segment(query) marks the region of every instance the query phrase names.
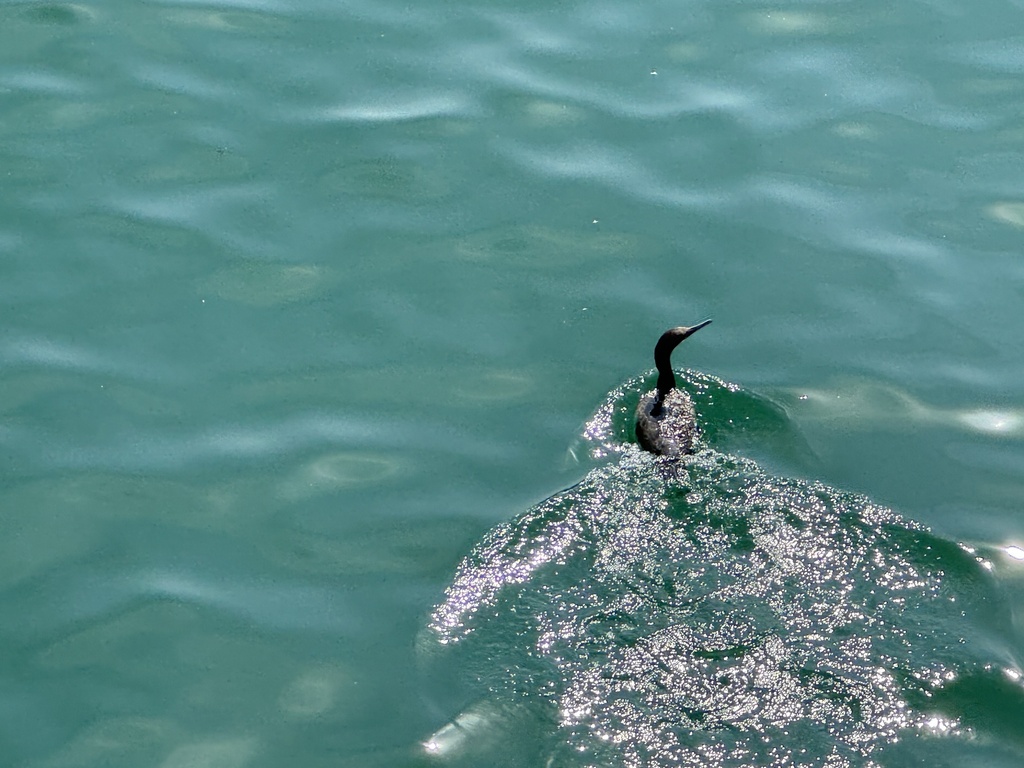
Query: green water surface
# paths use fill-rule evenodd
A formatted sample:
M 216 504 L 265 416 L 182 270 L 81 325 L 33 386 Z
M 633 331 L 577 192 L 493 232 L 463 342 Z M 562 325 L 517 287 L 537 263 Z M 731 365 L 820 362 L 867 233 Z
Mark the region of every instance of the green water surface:
M 948 685 L 901 688 L 912 708 L 934 695 L 951 731 L 925 723 L 839 765 L 911 766 L 937 758 L 984 768 L 1021 763 L 1022 576 L 1024 460 L 1024 79 L 1023 9 L 1017 2 L 820 2 L 460 3 L 102 0 L 98 2 L 6 2 L 0 8 L 0 764 L 30 767 L 424 766 L 461 760 L 422 746 L 463 712 L 475 713 L 481 740 L 499 734 L 490 764 L 570 765 L 581 734 L 559 729 L 559 691 L 526 691 L 539 702 L 509 715 L 501 698 L 458 701 L 457 682 L 424 672 L 422 638 L 461 561 L 493 529 L 598 469 L 616 478 L 618 455 L 596 460 L 580 449 L 585 421 L 623 384 L 651 369 L 653 343 L 664 328 L 713 316 L 714 324 L 681 346 L 676 361 L 737 386 L 710 410 L 705 434 L 716 452 L 753 459 L 768 475 L 857 493 L 931 531 L 918 551 L 940 582 L 984 607 L 941 626 L 973 638 L 971 656 L 943 656 Z M 518 660 L 518 629 L 498 623 L 495 658 Z M 927 560 L 927 546 L 949 547 L 949 560 Z

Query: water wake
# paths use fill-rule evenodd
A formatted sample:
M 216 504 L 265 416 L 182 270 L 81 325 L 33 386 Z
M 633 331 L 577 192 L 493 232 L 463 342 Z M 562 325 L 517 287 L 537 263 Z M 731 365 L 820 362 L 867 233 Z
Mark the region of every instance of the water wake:
M 617 460 L 592 470 L 583 481 L 492 531 L 461 564 L 426 632 L 428 660 L 454 668 L 467 684 L 463 695 L 480 701 L 458 716 L 493 734 L 487 723 L 502 722 L 508 734 L 491 742 L 505 764 L 518 765 L 507 746 L 517 730 L 532 734 L 521 764 L 561 766 L 877 766 L 887 750 L 947 742 L 963 743 L 975 731 L 934 693 L 967 675 L 984 681 L 993 668 L 1003 611 L 990 578 L 972 554 L 865 498 L 812 482 L 774 477 L 752 462 L 706 448 L 683 462 L 663 460 L 617 442 L 620 391 L 613 394 L 587 427 L 586 438 L 596 454 L 618 453 Z M 428 750 L 441 755 L 452 742 L 434 739 Z

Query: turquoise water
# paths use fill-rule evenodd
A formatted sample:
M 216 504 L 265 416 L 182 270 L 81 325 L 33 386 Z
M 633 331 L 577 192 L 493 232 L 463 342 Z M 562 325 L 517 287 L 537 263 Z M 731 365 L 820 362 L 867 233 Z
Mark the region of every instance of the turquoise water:
M 1024 433 L 1024 307 L 1021 5 L 990 2 L 523 4 L 238 2 L 8 3 L 0 7 L 0 515 L 0 754 L 17 766 L 819 765 L 1019 765 L 1024 751 L 1022 653 Z M 706 450 L 680 475 L 629 449 L 627 412 L 646 382 L 659 332 L 714 317 L 676 356 L 699 400 Z

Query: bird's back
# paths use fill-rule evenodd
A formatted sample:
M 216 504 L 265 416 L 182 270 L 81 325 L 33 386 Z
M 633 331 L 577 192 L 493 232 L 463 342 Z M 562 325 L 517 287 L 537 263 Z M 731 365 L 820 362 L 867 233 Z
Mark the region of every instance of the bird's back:
M 636 416 L 636 434 L 639 445 L 645 450 L 660 455 L 671 456 L 691 453 L 694 440 L 696 436 L 696 416 L 693 404 L 688 394 L 678 389 L 672 389 L 664 396 L 658 416 L 653 414 L 656 397 L 656 392 L 649 393 L 642 398 L 638 406 Z

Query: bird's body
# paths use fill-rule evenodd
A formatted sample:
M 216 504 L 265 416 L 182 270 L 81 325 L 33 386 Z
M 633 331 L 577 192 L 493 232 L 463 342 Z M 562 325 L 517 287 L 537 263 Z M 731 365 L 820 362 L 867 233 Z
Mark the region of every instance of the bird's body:
M 659 374 L 657 388 L 642 398 L 636 412 L 636 434 L 639 445 L 646 451 L 663 456 L 674 456 L 692 453 L 693 443 L 697 433 L 696 416 L 692 401 L 687 393 L 677 388 L 671 365 L 671 353 L 679 343 L 693 333 L 711 322 L 707 320 L 694 326 L 672 328 L 662 335 L 655 348 L 655 362 Z
M 661 408 L 656 416 L 653 412 L 656 404 L 657 392 L 651 392 L 643 397 L 637 409 L 636 436 L 641 447 L 646 451 L 660 455 L 675 455 L 691 453 L 694 439 L 696 435 L 696 415 L 692 401 L 687 393 L 678 389 L 673 389 L 661 400 Z

